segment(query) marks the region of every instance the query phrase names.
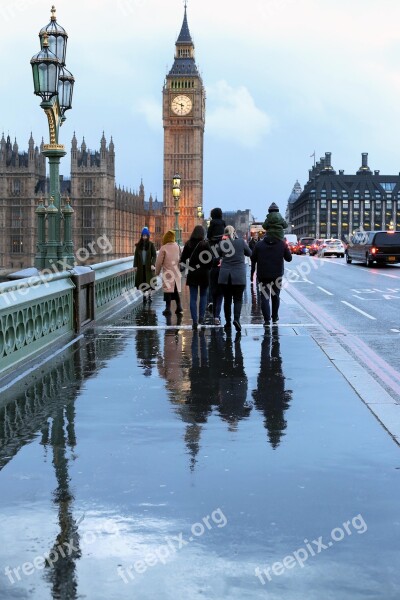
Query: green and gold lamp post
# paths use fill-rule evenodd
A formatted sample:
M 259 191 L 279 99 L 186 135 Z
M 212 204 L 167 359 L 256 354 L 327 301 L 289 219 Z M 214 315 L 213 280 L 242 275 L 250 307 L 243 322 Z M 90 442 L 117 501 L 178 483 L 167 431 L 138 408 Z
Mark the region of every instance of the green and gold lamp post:
M 64 28 L 57 23 L 56 11 L 54 5 L 51 10 L 51 19 L 49 24 L 42 28 L 39 34 L 41 49 L 31 60 L 34 85 L 34 93 L 42 99 L 41 106 L 47 116 L 49 128 L 49 143 L 44 146 L 43 154 L 49 159 L 50 183 L 50 200 L 47 207 L 40 203 L 37 210 L 38 222 L 38 241 L 35 265 L 38 269 L 49 268 L 63 270 L 74 264 L 74 257 L 72 241 L 71 219 L 73 211 L 68 200 L 67 206 L 61 207 L 60 177 L 59 173 L 60 159 L 66 155 L 65 147 L 59 143 L 59 130 L 65 119 L 65 112 L 72 108 L 73 89 L 75 81 L 73 76 L 66 68 L 66 54 L 68 35 Z M 46 236 L 43 207 L 45 208 L 45 216 L 48 223 Z
M 173 178 L 172 185 L 172 192 L 174 199 L 174 204 L 175 208 L 174 212 L 175 216 L 175 226 L 176 242 L 180 245 L 182 244 L 181 233 L 179 222 L 180 210 L 179 205 L 179 201 L 181 194 L 181 178 L 179 174 L 175 174 Z

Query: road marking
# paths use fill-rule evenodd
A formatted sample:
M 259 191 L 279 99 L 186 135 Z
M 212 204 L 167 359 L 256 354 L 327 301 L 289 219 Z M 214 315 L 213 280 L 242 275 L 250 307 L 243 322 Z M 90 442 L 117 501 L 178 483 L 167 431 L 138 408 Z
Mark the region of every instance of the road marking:
M 323 292 L 330 296 L 331 296 L 335 295 L 332 293 L 320 286 L 317 286 L 319 290 L 320 289 Z
M 342 300 L 341 302 L 349 307 L 363 315 L 368 318 L 372 320 L 376 320 L 376 318 L 363 311 L 355 306 L 347 302 Z
M 352 295 L 357 298 L 358 299 L 359 299 L 363 301 L 366 299 L 364 298 L 362 298 L 362 297 L 355 294 Z
M 392 332 L 396 333 L 400 333 L 400 330 L 396 329 L 391 329 Z

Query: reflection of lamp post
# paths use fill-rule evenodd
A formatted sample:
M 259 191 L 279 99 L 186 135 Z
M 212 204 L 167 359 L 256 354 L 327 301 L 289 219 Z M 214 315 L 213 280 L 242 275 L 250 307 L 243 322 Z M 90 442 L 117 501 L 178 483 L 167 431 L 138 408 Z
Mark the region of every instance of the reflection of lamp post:
M 35 262 L 37 268 L 47 268 L 61 264 L 63 269 L 73 261 L 73 252 L 71 248 L 70 231 L 64 232 L 64 242 L 62 241 L 61 226 L 62 214 L 60 204 L 60 180 L 59 171 L 60 159 L 66 155 L 64 146 L 59 143 L 59 128 L 65 120 L 65 112 L 72 108 L 72 99 L 74 83 L 74 77 L 65 67 L 67 41 L 68 36 L 65 30 L 57 23 L 55 6 L 52 6 L 50 23 L 39 32 L 41 51 L 31 59 L 34 85 L 34 93 L 42 99 L 41 107 L 45 112 L 48 119 L 50 142 L 44 146 L 43 155 L 49 159 L 50 179 L 50 196 L 52 200 L 45 212 L 51 221 L 51 240 L 46 241 L 46 233 L 42 223 L 43 217 L 42 203 L 38 208 L 38 244 Z M 72 208 L 68 208 L 64 213 L 71 215 Z
M 394 229 L 395 229 L 393 220 L 391 220 L 389 224 L 388 230 L 390 231 L 394 231 Z
M 198 206 L 197 209 L 197 218 L 202 221 L 204 220 L 203 206 Z
M 173 178 L 172 187 L 172 193 L 174 198 L 175 208 L 174 212 L 175 216 L 175 227 L 176 241 L 180 246 L 182 242 L 181 237 L 181 232 L 179 226 L 179 218 L 180 212 L 179 205 L 179 201 L 181 194 L 181 178 L 179 174 L 175 174 Z

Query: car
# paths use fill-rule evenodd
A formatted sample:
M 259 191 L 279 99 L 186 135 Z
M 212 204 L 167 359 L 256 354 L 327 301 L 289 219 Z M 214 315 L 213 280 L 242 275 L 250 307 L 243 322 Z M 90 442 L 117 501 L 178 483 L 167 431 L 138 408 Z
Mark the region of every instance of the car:
M 297 245 L 297 243 L 291 242 L 286 242 L 288 247 L 290 250 L 292 254 L 296 253 Z
M 310 249 L 310 254 L 311 256 L 315 256 L 318 252 L 319 248 L 321 245 L 325 240 L 323 239 L 317 239 L 312 245 Z
M 375 264 L 395 264 L 400 263 L 400 231 L 372 231 L 370 232 L 356 232 L 352 237 L 349 244 L 346 257 L 348 265 L 353 262 L 361 262 L 371 267 Z
M 296 248 L 296 254 L 300 255 L 309 253 L 311 248 L 315 241 L 315 238 L 309 237 L 304 237 L 299 239 L 299 241 Z
M 333 239 L 329 239 L 323 240 L 323 243 L 319 247 L 318 252 L 318 256 L 321 258 L 328 256 L 335 256 L 339 257 L 344 258 L 345 254 L 345 248 L 343 244 L 340 239 L 336 239 L 332 238 Z

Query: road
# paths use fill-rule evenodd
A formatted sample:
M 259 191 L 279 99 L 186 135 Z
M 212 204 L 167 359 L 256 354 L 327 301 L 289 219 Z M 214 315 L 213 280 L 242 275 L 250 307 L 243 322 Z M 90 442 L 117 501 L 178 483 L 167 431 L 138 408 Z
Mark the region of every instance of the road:
M 398 351 L 400 340 L 400 266 L 379 267 L 370 269 L 360 264 L 347 265 L 344 259 L 294 256 L 286 271 L 289 283 L 287 290 L 298 300 L 303 296 L 307 298 L 308 304 L 307 308 L 310 313 L 320 317 L 324 323 L 324 312 L 330 317 L 331 324 L 344 335 L 351 334 L 360 339 L 375 353 L 383 359 L 393 368 L 400 372 L 400 355 Z

